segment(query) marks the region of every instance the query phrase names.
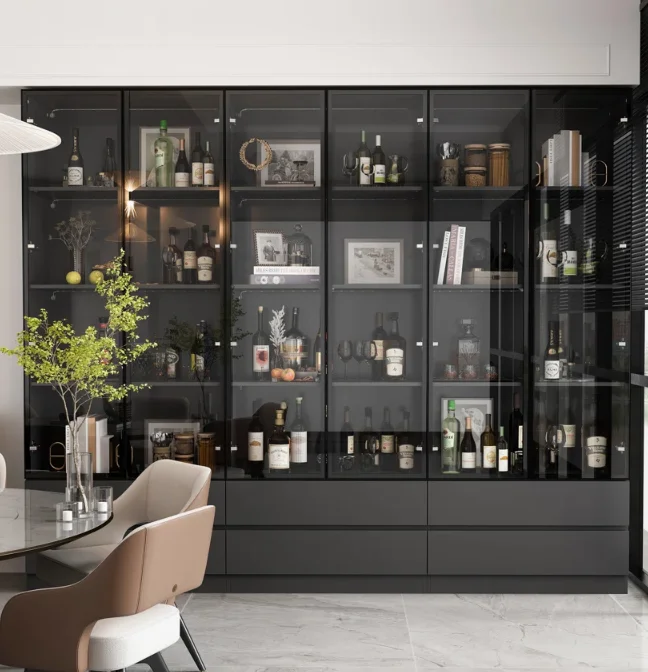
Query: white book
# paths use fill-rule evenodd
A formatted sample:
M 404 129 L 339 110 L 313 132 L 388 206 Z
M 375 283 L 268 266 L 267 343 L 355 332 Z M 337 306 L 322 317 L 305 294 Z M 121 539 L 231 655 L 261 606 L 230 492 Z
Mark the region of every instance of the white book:
M 449 248 L 446 278 L 446 284 L 450 285 L 454 285 L 454 271 L 456 258 L 458 231 L 458 225 L 452 223 L 451 227 Z
M 273 275 L 277 276 L 282 275 L 320 275 L 320 267 L 310 266 L 278 266 L 254 266 L 254 275 Z
M 466 226 L 458 226 L 457 247 L 454 274 L 454 285 L 460 285 L 462 280 L 462 274 L 464 254 L 466 231 Z
M 450 240 L 450 231 L 445 231 L 444 236 L 441 256 L 439 269 L 438 274 L 437 284 L 440 285 L 444 284 L 444 278 L 448 255 Z
M 547 186 L 555 186 L 555 160 L 554 149 L 555 141 L 553 137 L 547 141 L 548 148 L 547 159 L 548 181 Z
M 85 416 L 80 416 L 76 418 L 76 424 L 79 429 L 77 433 L 78 444 L 79 446 L 79 452 L 88 452 L 88 424 L 85 420 Z M 66 453 L 70 453 L 72 450 L 72 443 L 71 428 L 68 424 L 65 431 L 65 445 Z

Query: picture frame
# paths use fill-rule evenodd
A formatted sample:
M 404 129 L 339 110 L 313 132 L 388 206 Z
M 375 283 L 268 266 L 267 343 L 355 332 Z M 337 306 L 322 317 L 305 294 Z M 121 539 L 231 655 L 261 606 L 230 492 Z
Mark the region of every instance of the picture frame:
M 344 246 L 345 280 L 346 284 L 403 284 L 404 252 L 404 239 L 345 239 Z
M 294 187 L 321 187 L 321 144 L 319 140 L 281 139 L 266 140 L 271 147 L 273 155 L 270 163 L 258 172 L 258 186 L 271 188 Z M 265 151 L 262 146 L 258 145 L 258 159 L 257 163 L 261 163 L 265 157 Z
M 176 434 L 182 432 L 193 432 L 195 439 L 201 428 L 200 422 L 196 421 L 178 420 L 168 420 L 146 419 L 144 423 L 147 450 L 146 461 L 147 466 L 153 463 L 153 444 L 150 437 L 157 432 L 171 433 Z
M 160 135 L 160 129 L 158 125 L 154 127 L 140 127 L 140 153 L 139 157 L 140 171 L 140 187 L 156 187 L 155 172 L 155 164 L 154 145 L 155 141 Z M 166 134 L 171 138 L 174 146 L 174 156 L 173 158 L 174 166 L 177 161 L 179 153 L 180 139 L 184 139 L 187 152 L 190 145 L 190 135 L 191 129 L 188 127 L 169 127 Z
M 283 232 L 275 230 L 256 230 L 253 232 L 254 238 L 255 259 L 257 266 L 282 266 L 286 265 L 284 238 Z
M 494 402 L 493 398 L 469 398 L 443 397 L 441 400 L 441 423 L 448 415 L 448 402 L 454 399 L 456 409 L 455 413 L 456 417 L 460 424 L 460 429 L 462 436 L 465 431 L 465 418 L 470 415 L 472 422 L 472 430 L 476 445 L 476 466 L 480 468 L 482 464 L 481 445 L 481 435 L 484 430 L 485 424 L 486 414 L 493 416 Z

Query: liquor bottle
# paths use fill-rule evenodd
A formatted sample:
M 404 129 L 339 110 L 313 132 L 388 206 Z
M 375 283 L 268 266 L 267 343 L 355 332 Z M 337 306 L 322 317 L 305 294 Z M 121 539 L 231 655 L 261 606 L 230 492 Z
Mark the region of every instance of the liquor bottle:
M 104 153 L 103 171 L 105 178 L 104 186 L 111 187 L 115 187 L 115 180 L 116 164 L 114 148 L 114 142 L 112 138 L 106 138 L 106 145 Z
M 210 243 L 210 231 L 208 225 L 203 225 L 202 229 L 203 233 L 203 241 L 197 252 L 197 278 L 198 284 L 213 284 L 215 261 L 216 263 L 216 252 Z
M 448 416 L 443 420 L 442 429 L 442 473 L 447 474 L 454 474 L 459 473 L 459 454 L 460 424 L 455 414 L 456 410 L 455 400 L 448 400 Z
M 68 186 L 84 186 L 84 164 L 79 145 L 79 128 L 73 128 L 73 148 L 68 163 L 67 175 L 68 177 L 67 182 Z
M 482 464 L 482 468 L 491 472 L 498 468 L 497 440 L 495 434 L 492 429 L 491 423 L 492 421 L 491 414 L 486 414 L 485 426 L 481 436 Z
M 481 352 L 480 347 L 481 343 L 479 338 L 475 334 L 473 330 L 475 322 L 473 319 L 464 318 L 460 320 L 462 332 L 457 340 L 457 370 L 460 379 L 468 380 L 477 378 L 479 374 Z
M 167 124 L 166 120 L 161 120 L 160 125 L 160 136 L 156 139 L 154 144 L 155 162 L 155 177 L 156 181 L 155 186 L 160 187 L 172 187 L 174 184 L 174 171 L 175 167 L 173 162 L 174 152 L 173 142 L 167 133 Z
M 510 464 L 509 447 L 504 435 L 504 427 L 500 425 L 499 436 L 497 443 L 497 455 L 498 473 L 508 473 Z
M 410 470 L 414 468 L 415 460 L 415 447 L 413 438 L 410 433 L 410 415 L 409 411 L 403 411 L 403 431 L 398 435 L 397 440 L 398 444 L 397 446 L 399 465 L 400 470 Z
M 593 470 L 594 477 L 603 477 L 607 464 L 607 437 L 604 436 L 597 425 L 596 413 L 594 406 L 587 411 L 588 419 L 584 432 L 585 440 L 585 452 L 588 469 Z
M 372 467 L 377 467 L 380 463 L 380 438 L 378 434 L 372 430 L 372 411 L 370 407 L 365 407 L 365 424 L 363 432 L 360 439 L 360 448 L 362 455 L 362 462 L 363 466 Z
M 320 325 L 314 342 L 313 351 L 313 360 L 312 365 L 315 370 L 316 374 L 316 379 L 319 380 L 322 374 L 323 366 L 322 364 L 323 360 L 323 341 L 321 333 L 321 325 Z
M 365 131 L 361 130 L 361 143 L 357 152 L 358 160 L 358 182 L 359 186 L 368 186 L 372 184 L 371 153 L 366 143 Z
M 514 408 L 509 417 L 509 438 L 510 460 L 510 471 L 516 475 L 523 475 L 524 471 L 524 450 L 523 446 L 524 438 L 524 433 L 523 416 L 520 407 L 520 393 L 516 392 L 514 396 Z
M 384 368 L 385 364 L 384 344 L 387 339 L 387 334 L 383 327 L 383 313 L 379 312 L 375 314 L 375 327 L 372 334 L 372 339 L 376 347 L 376 356 L 372 363 L 372 377 L 374 381 L 384 380 L 385 374 Z
M 568 371 L 568 358 L 567 349 L 564 343 L 564 335 L 563 322 L 558 322 L 558 349 L 557 349 L 559 364 L 559 378 L 566 378 Z
M 205 367 L 204 346 L 204 340 L 206 328 L 206 323 L 203 321 L 196 325 L 194 339 L 190 353 L 191 369 L 193 376 L 199 380 L 203 380 L 204 378 Z
M 374 173 L 373 177 L 375 185 L 386 185 L 386 164 L 385 155 L 381 145 L 381 136 L 376 134 L 376 145 L 372 157 L 372 161 L 374 168 Z
M 190 187 L 190 181 L 191 169 L 185 151 L 185 142 L 184 138 L 181 138 L 178 159 L 175 166 L 174 183 L 175 187 Z
M 204 182 L 203 168 L 203 153 L 201 143 L 201 137 L 200 132 L 195 132 L 195 143 L 192 151 L 191 164 L 191 186 L 203 186 Z
M 560 364 L 558 356 L 558 345 L 557 340 L 558 324 L 551 320 L 548 324 L 548 337 L 544 357 L 544 378 L 551 381 L 560 379 Z
M 253 346 L 253 378 L 258 381 L 268 381 L 270 378 L 270 340 L 263 328 L 263 306 L 258 306 L 258 327 L 253 336 L 252 342 Z
M 550 426 L 546 435 L 545 448 L 545 455 L 544 474 L 546 478 L 558 478 L 559 474 L 559 457 L 562 446 L 562 433 L 558 427 Z
M 465 430 L 461 444 L 461 472 L 470 473 L 476 473 L 476 444 L 472 432 L 472 421 L 470 416 L 467 416 L 465 420 Z
M 501 252 L 495 260 L 494 269 L 495 271 L 504 272 L 510 272 L 515 270 L 515 265 L 516 265 L 514 256 L 508 251 L 508 244 L 504 241 L 503 243 Z
M 204 186 L 215 186 L 215 168 L 214 159 L 210 151 L 210 141 L 207 139 L 205 151 L 202 158 L 203 166 L 203 178 Z
M 282 413 L 282 416 L 284 420 L 284 424 L 287 424 L 288 410 L 288 405 L 286 401 L 282 401 L 280 404 L 280 409 Z
M 268 465 L 270 473 L 286 474 L 290 473 L 290 438 L 286 432 L 284 426 L 285 422 L 282 410 L 279 409 L 275 411 L 275 419 L 273 431 L 268 442 Z
M 164 284 L 178 284 L 182 283 L 183 277 L 183 257 L 182 253 L 177 246 L 176 241 L 177 230 L 174 226 L 169 229 L 169 243 L 163 253 L 163 280 Z
M 558 259 L 557 238 L 555 227 L 549 220 L 549 204 L 544 202 L 542 210 L 542 221 L 539 233 L 536 276 L 537 280 L 540 284 L 555 284 L 558 280 Z
M 561 266 L 563 279 L 570 284 L 578 281 L 578 255 L 576 238 L 571 226 L 571 210 L 564 210 L 564 226 L 561 226 L 561 234 L 560 238 L 561 244 L 561 253 L 562 261 Z
M 575 476 L 578 470 L 578 466 L 575 452 L 577 437 L 577 427 L 573 411 L 572 410 L 569 398 L 559 401 L 561 401 L 558 411 L 558 424 L 561 434 L 563 453 L 563 460 L 566 466 L 568 475 Z
M 296 397 L 295 418 L 290 429 L 290 461 L 292 465 L 303 469 L 308 461 L 308 434 L 307 429 L 302 417 L 302 397 Z
M 544 458 L 544 454 L 548 439 L 550 423 L 547 413 L 547 407 L 544 397 L 539 395 L 535 404 L 535 426 L 532 425 L 534 429 L 534 442 L 532 448 L 534 455 L 529 457 L 529 471 L 532 473 L 540 469 L 541 463 Z
M 247 455 L 249 474 L 254 478 L 261 478 L 263 475 L 265 438 L 264 431 L 259 415 L 259 410 L 261 406 L 261 399 L 256 399 L 253 403 L 253 411 L 251 420 L 248 426 L 247 441 L 248 448 Z
M 197 284 L 197 258 L 196 247 L 190 230 L 188 239 L 183 248 L 183 284 Z
M 340 455 L 350 462 L 349 468 L 351 468 L 355 462 L 356 446 L 356 439 L 354 430 L 350 422 L 350 409 L 347 405 L 344 409 L 344 420 L 340 432 Z
M 394 429 L 391 423 L 390 410 L 386 405 L 383 412 L 383 420 L 380 433 L 380 452 L 384 454 L 393 454 L 395 451 L 395 438 Z
M 384 343 L 385 357 L 385 376 L 386 380 L 391 382 L 404 380 L 406 376 L 406 341 L 399 333 L 399 326 L 398 324 L 399 314 L 396 312 L 388 314 L 388 318 L 391 322 L 391 331 Z
M 307 367 L 309 356 L 309 339 L 303 334 L 299 328 L 299 308 L 294 306 L 292 316 L 292 324 L 290 329 L 286 332 L 285 341 L 282 346 L 282 353 L 286 367 L 289 367 L 298 370 Z

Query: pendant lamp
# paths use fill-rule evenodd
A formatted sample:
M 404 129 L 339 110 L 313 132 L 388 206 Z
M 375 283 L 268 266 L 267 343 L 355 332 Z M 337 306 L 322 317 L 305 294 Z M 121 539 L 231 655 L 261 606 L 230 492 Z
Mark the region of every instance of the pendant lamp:
M 61 138 L 56 134 L 20 120 L 0 113 L 0 155 L 20 154 L 41 151 L 53 148 L 61 144 Z

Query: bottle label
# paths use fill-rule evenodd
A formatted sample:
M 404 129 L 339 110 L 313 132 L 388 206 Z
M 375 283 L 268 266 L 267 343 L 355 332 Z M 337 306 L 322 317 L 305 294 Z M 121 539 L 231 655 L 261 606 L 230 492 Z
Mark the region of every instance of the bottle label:
M 384 340 L 374 340 L 373 342 L 376 348 L 376 356 L 374 361 L 384 361 Z
M 578 256 L 576 250 L 569 250 L 564 253 L 563 272 L 565 277 L 577 277 L 578 261 Z
M 199 373 L 203 373 L 205 369 L 204 356 L 196 354 L 191 354 L 191 368 L 193 372 Z
M 456 458 L 455 455 L 455 433 L 444 427 L 442 438 L 442 463 L 443 467 L 452 469 L 456 468 L 455 463 Z
M 523 435 L 524 437 L 523 425 L 518 426 L 518 448 L 521 450 L 523 447 Z
M 386 184 L 386 166 L 383 164 L 375 164 L 374 169 L 374 184 Z
M 203 185 L 203 162 L 193 162 L 192 165 L 192 176 L 191 180 L 193 185 Z
M 263 453 L 264 436 L 262 432 L 248 432 L 248 461 L 258 462 L 262 462 L 264 458 Z
M 545 360 L 544 365 L 544 376 L 546 380 L 560 380 L 560 362 L 557 360 Z
M 603 468 L 606 466 L 607 440 L 605 437 L 598 436 L 588 437 L 586 447 L 587 463 L 590 468 Z
M 564 424 L 562 426 L 564 430 L 564 436 L 562 437 L 564 440 L 564 447 L 568 449 L 570 448 L 574 448 L 576 444 L 576 424 Z
M 72 166 L 68 168 L 68 186 L 83 186 L 83 167 Z
M 414 469 L 414 459 L 415 449 L 414 445 L 410 444 L 403 444 L 399 446 L 398 454 L 399 452 L 399 469 Z
M 183 261 L 184 269 L 190 270 L 193 269 L 197 269 L 197 257 L 195 251 L 184 251 L 183 256 Z
M 476 453 L 472 452 L 462 453 L 461 459 L 462 469 L 476 469 Z
M 215 186 L 215 168 L 213 163 L 203 163 L 203 172 L 204 186 Z
M 269 372 L 270 368 L 269 345 L 253 345 L 253 372 Z
M 509 471 L 509 453 L 508 449 L 503 448 L 498 450 L 498 471 L 502 473 Z
M 403 369 L 404 353 L 403 349 L 397 348 L 391 348 L 386 351 L 386 374 L 390 377 L 399 377 L 403 375 Z
M 179 172 L 175 172 L 175 187 L 190 187 L 190 177 L 189 173 Z
M 171 347 L 166 350 L 166 373 L 168 379 L 176 379 L 177 375 L 177 365 L 179 361 L 179 355 L 177 351 Z
M 542 243 L 542 255 L 541 278 L 544 280 L 558 277 L 557 256 L 557 244 L 556 240 L 544 240 Z
M 321 375 L 322 369 L 322 353 L 318 351 L 315 355 L 315 368 L 317 373 Z
M 354 436 L 348 436 L 347 439 L 346 451 L 348 455 L 350 455 L 354 454 L 355 450 L 354 440 Z
M 288 470 L 290 466 L 290 444 L 269 444 L 268 450 L 269 456 L 269 469 L 283 469 Z
M 183 281 L 183 260 L 181 256 L 179 256 L 176 261 L 176 282 L 178 283 L 182 283 Z
M 359 185 L 371 185 L 371 159 L 368 157 L 359 157 Z
M 497 465 L 497 451 L 495 446 L 482 446 L 483 454 L 483 467 L 486 469 L 494 469 Z
M 204 282 L 211 282 L 213 275 L 213 258 L 208 256 L 202 256 L 197 258 L 198 276 L 198 280 Z
M 381 435 L 380 442 L 380 451 L 383 453 L 394 453 L 394 435 Z
M 299 464 L 307 463 L 307 431 L 293 431 L 290 435 L 290 461 L 293 463 L 301 463 Z

